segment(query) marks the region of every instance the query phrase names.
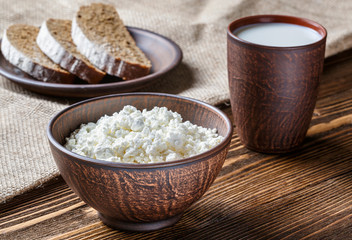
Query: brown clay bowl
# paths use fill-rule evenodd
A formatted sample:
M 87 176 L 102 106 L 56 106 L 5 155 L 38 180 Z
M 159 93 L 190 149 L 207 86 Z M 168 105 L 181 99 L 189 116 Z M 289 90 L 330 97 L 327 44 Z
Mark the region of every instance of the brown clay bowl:
M 203 195 L 213 182 L 221 169 L 227 154 L 233 130 L 231 122 L 223 112 L 212 106 L 197 100 L 173 95 L 156 93 L 128 93 L 99 97 L 83 101 L 68 107 L 53 117 L 48 126 L 47 133 L 52 153 L 56 163 L 62 176 L 73 191 L 87 204 L 98 211 L 98 215 L 105 224 L 115 229 L 138 231 L 148 231 L 158 229 L 172 225 L 180 219 L 184 212 L 188 208 Z M 117 163 L 97 160 L 72 153 L 63 146 L 65 139 L 73 131 L 79 127 L 81 123 L 95 122 L 105 114 L 109 115 L 122 109 L 126 105 L 132 105 L 140 109 L 151 109 L 155 106 L 166 107 L 181 114 L 184 121 L 188 120 L 195 124 L 210 128 L 217 128 L 219 134 L 225 139 L 217 146 L 204 153 L 188 158 L 165 163 L 137 164 Z

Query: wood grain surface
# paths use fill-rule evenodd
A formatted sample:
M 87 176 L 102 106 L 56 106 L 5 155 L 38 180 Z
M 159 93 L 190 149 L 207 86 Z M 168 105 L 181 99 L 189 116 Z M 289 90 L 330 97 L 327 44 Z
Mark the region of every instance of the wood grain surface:
M 344 57 L 327 60 L 312 123 L 302 149 L 289 154 L 275 155 L 259 154 L 246 149 L 240 143 L 235 130 L 228 155 L 220 174 L 205 195 L 188 210 L 180 221 L 172 227 L 158 231 L 146 233 L 125 232 L 113 230 L 102 224 L 97 215 L 96 211 L 86 205 L 72 192 L 61 178 L 55 179 L 0 206 L 0 239 L 352 239 L 352 78 L 352 60 Z M 230 115 L 230 107 L 224 107 L 225 112 Z
M 263 153 L 286 153 L 297 149 L 303 142 L 310 124 L 318 93 L 319 77 L 323 68 L 325 52 L 325 45 L 327 33 L 323 27 L 309 20 L 290 16 L 274 15 L 260 15 L 258 16 L 250 16 L 235 20 L 229 25 L 227 36 L 228 72 L 231 106 L 237 131 L 242 143 L 248 148 Z M 317 31 L 321 36 L 320 40 L 304 46 L 286 47 L 276 47 L 254 44 L 243 40 L 234 34 L 240 28 L 248 25 L 268 22 L 280 22 L 308 27 Z

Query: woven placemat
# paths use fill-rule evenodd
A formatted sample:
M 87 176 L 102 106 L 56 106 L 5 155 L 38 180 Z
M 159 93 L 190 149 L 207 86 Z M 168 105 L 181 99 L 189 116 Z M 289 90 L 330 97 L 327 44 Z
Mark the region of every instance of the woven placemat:
M 182 63 L 174 70 L 151 87 L 142 90 L 171 93 L 196 98 L 212 104 L 227 102 L 229 98 L 227 81 L 226 56 L 226 31 L 228 23 L 240 17 L 257 14 L 283 14 L 304 17 L 314 20 L 324 25 L 328 31 L 328 36 L 326 56 L 330 56 L 352 47 L 352 1 L 341 1 L 337 2 L 326 0 L 319 1 L 241 0 L 234 1 L 218 0 L 190 1 L 150 0 L 133 1 L 121 0 L 117 2 L 113 1 L 100 1 L 115 5 L 126 25 L 139 27 L 156 32 L 173 40 L 182 48 L 184 56 Z M 0 169 L 0 203 L 35 187 L 59 174 L 51 155 L 45 132 L 48 121 L 55 113 L 69 105 L 71 100 L 44 96 L 30 92 L 1 76 L 0 81 L 0 156 L 1 160 Z M 62 0 L 58 1 L 36 0 L 0 0 L 0 28 L 1 32 L 10 25 L 16 23 L 25 23 L 39 26 L 46 18 L 58 18 L 71 19 L 79 6 L 93 1 L 81 1 Z

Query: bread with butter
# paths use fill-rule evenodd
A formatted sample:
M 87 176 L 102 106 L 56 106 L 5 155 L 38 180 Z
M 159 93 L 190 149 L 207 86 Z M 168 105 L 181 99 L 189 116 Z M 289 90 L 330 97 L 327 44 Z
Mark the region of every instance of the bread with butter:
M 76 14 L 72 22 L 72 38 L 78 49 L 88 60 L 101 70 L 111 75 L 119 77 L 125 80 L 133 79 L 147 75 L 151 68 L 151 62 L 137 46 L 134 40 L 124 25 L 117 12 L 113 6 L 99 3 L 94 3 L 88 6 L 82 6 Z
M 22 24 L 16 24 L 10 26 L 5 30 L 1 44 L 1 50 L 4 58 L 12 64 L 36 79 L 46 82 L 61 83 L 72 83 L 76 79 L 74 75 L 64 70 L 58 65 L 51 61 L 39 48 L 36 43 L 36 38 L 40 29 L 34 26 Z
M 61 66 L 61 67 L 89 83 L 96 84 L 102 80 L 105 75 L 105 73 L 92 65 L 77 49 L 71 38 L 71 27 L 72 23 L 71 20 L 53 19 L 48 19 L 42 23 L 39 33 L 37 37 L 36 41 L 39 47 L 52 61 Z

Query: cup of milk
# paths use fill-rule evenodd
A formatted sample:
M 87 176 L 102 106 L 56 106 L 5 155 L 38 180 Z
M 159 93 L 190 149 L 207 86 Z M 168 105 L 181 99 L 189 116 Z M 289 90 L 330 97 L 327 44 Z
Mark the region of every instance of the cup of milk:
M 241 141 L 246 147 L 255 151 L 267 153 L 282 153 L 295 150 L 303 143 L 310 123 L 318 94 L 319 78 L 322 72 L 323 68 L 327 31 L 323 26 L 311 20 L 291 16 L 275 15 L 259 15 L 246 17 L 236 20 L 229 24 L 227 35 L 228 71 L 231 106 L 238 135 Z

